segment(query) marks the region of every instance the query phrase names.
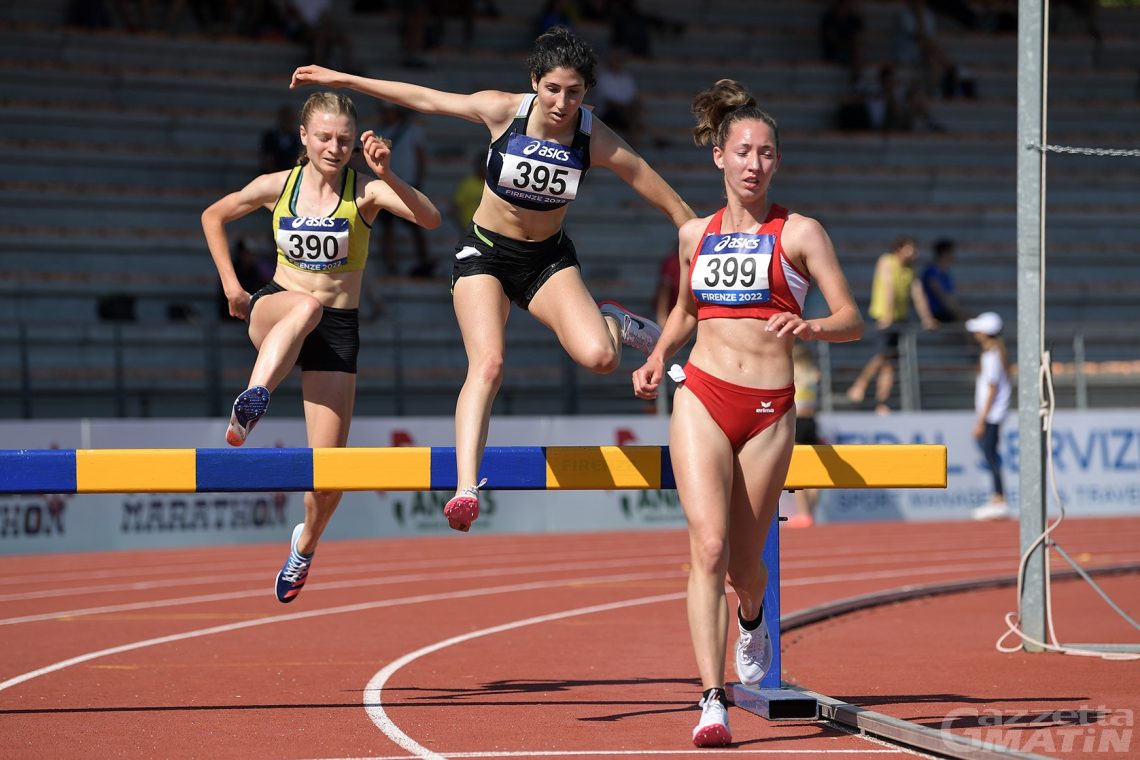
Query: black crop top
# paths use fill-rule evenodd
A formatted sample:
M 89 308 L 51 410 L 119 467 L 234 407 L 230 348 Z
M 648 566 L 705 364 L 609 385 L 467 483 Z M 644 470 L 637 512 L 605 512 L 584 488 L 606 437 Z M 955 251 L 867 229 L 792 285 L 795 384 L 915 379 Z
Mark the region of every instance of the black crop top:
M 590 141 L 592 126 L 592 112 L 584 108 L 579 108 L 579 121 L 571 146 L 526 136 L 527 121 L 536 96 L 532 94 L 524 97 L 512 122 L 505 132 L 490 144 L 487 161 L 486 185 L 497 195 L 512 205 L 531 210 L 552 210 L 564 206 L 576 197 L 580 182 L 590 166 Z

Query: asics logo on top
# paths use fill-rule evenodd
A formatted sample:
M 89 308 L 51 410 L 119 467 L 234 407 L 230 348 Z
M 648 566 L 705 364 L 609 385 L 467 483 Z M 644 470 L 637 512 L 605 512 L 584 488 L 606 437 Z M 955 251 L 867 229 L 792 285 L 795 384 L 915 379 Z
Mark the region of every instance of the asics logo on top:
M 734 249 L 753 250 L 759 248 L 759 239 L 753 236 L 739 236 L 735 237 L 731 236 L 726 236 L 719 241 L 714 247 L 713 251 L 720 252 L 729 249 Z
M 335 227 L 336 223 L 334 219 L 325 217 L 307 217 L 302 216 L 296 217 L 292 220 L 292 227 L 295 229 L 302 227 Z
M 771 414 L 776 412 L 772 407 L 772 402 L 768 401 L 769 402 L 761 401 L 761 408 L 754 409 L 756 413 L 764 413 Z
M 564 149 L 560 150 L 543 144 L 542 141 L 536 140 L 526 146 L 523 150 L 523 154 L 529 156 L 537 152 L 538 156 L 544 158 L 552 158 L 559 161 L 568 161 L 570 157 L 569 151 Z

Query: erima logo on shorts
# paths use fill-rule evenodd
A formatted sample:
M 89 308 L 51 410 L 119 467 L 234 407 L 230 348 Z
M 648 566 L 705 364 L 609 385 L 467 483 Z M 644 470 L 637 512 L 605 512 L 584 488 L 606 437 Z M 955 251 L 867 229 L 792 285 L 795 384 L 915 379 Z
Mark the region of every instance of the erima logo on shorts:
M 756 413 L 769 414 L 775 413 L 775 411 L 772 407 L 772 402 L 761 402 L 761 408 L 754 409 Z
M 291 225 L 294 229 L 302 227 L 336 227 L 336 222 L 334 219 L 325 217 L 306 217 L 302 216 L 293 218 Z
M 537 152 L 538 156 L 544 158 L 552 158 L 556 160 L 564 162 L 569 160 L 570 154 L 568 150 L 561 150 L 545 145 L 540 141 L 536 140 L 526 146 L 523 150 L 523 154 L 529 156 Z
M 759 246 L 759 239 L 753 236 L 742 236 L 736 237 L 726 236 L 719 241 L 715 246 L 713 250 L 719 252 L 730 249 L 756 250 Z

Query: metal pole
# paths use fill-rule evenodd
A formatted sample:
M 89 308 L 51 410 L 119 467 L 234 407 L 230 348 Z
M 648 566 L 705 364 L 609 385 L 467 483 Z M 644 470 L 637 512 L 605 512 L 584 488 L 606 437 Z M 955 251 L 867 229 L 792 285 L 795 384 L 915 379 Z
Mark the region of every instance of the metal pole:
M 1044 434 L 1040 412 L 1041 404 L 1040 379 L 1043 348 L 1043 238 L 1044 150 L 1033 147 L 1046 145 L 1044 121 L 1047 12 L 1042 0 L 1019 0 L 1018 28 L 1017 217 L 1017 301 L 1019 461 L 1020 551 L 1022 557 L 1044 530 L 1046 511 L 1044 494 L 1045 458 Z M 1027 560 L 1020 599 L 1020 627 L 1027 636 L 1039 641 L 1046 641 L 1046 556 L 1044 546 L 1039 544 Z M 1024 651 L 1041 651 L 1040 647 L 1023 642 Z
M 825 341 L 817 341 L 818 351 L 818 361 L 820 372 L 820 388 L 819 411 L 830 414 L 834 409 L 832 387 L 832 369 L 830 344 Z
M 1087 377 L 1085 371 L 1086 352 L 1083 332 L 1077 332 L 1073 337 L 1075 392 L 1075 407 L 1083 411 L 1088 409 L 1088 396 Z

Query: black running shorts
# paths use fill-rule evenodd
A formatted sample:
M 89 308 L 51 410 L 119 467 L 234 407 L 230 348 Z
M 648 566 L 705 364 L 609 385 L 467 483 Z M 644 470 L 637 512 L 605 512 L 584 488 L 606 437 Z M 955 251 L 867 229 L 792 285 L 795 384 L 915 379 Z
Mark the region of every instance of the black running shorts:
M 556 272 L 579 265 L 573 243 L 562 229 L 544 241 L 528 242 L 512 239 L 478 227 L 472 223 L 457 244 L 453 267 L 452 288 L 461 277 L 479 274 L 490 274 L 498 279 L 510 301 L 525 309 L 543 284 Z

